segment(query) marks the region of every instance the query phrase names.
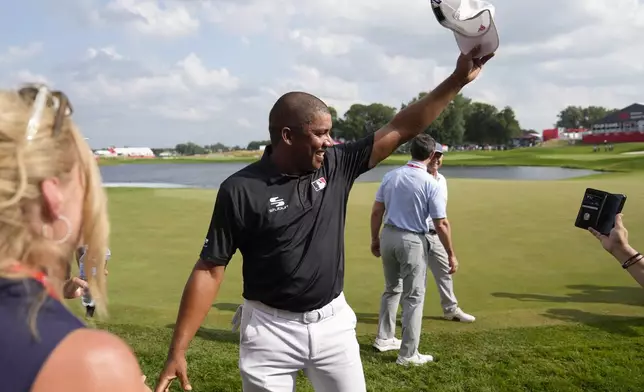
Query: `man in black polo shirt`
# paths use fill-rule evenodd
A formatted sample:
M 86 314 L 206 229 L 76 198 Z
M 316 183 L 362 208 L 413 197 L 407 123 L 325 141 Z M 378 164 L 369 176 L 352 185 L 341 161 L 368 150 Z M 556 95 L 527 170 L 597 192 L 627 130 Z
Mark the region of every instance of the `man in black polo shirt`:
M 243 257 L 243 307 L 240 324 L 240 369 L 244 391 L 293 391 L 298 370 L 303 370 L 317 391 L 359 392 L 366 390 L 358 343 L 356 339 L 356 315 L 344 298 L 344 226 L 349 191 L 358 176 L 374 167 L 403 144 L 425 130 L 438 116 L 464 86 L 476 78 L 482 67 L 492 56 L 477 58 L 476 49 L 467 55 L 460 55 L 454 73 L 423 98 L 398 113 L 392 121 L 374 133 L 356 142 L 334 145 L 330 135 L 332 123 L 328 107 L 319 99 L 307 93 L 291 92 L 279 98 L 269 114 L 270 143 L 261 160 L 247 166 L 225 180 L 218 191 L 211 222 L 200 256 L 185 287 L 165 368 L 161 371 L 155 392 L 165 391 L 174 378 L 179 378 L 184 390 L 191 390 L 187 376 L 186 349 L 211 307 L 223 279 L 225 268 L 237 249 Z

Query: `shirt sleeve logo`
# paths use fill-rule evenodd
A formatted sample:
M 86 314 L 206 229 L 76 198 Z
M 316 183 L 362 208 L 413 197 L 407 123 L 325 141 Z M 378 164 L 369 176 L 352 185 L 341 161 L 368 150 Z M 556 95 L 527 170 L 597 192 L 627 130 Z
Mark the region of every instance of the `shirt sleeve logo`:
M 284 210 L 289 207 L 288 206 L 282 198 L 278 197 L 271 197 L 269 200 L 269 208 L 268 212 L 271 213 L 277 211 Z
M 312 182 L 312 185 L 315 191 L 319 191 L 318 192 L 322 190 L 326 187 L 327 183 L 325 178 L 323 177 L 320 178 Z

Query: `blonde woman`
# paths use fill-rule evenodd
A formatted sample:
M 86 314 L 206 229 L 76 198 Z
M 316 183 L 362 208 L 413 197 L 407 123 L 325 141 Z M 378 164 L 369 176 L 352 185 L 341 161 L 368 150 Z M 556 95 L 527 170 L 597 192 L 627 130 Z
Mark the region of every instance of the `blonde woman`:
M 71 107 L 63 93 L 51 91 L 44 86 L 29 86 L 17 91 L 0 91 L 0 377 L 3 391 L 61 392 L 74 391 L 102 391 L 137 392 L 149 390 L 141 381 L 142 375 L 137 361 L 130 349 L 122 340 L 106 332 L 86 328 L 62 303 L 63 296 L 77 296 L 82 283 L 77 278 L 66 280 L 74 252 L 79 244 L 79 238 L 85 238 L 88 248 L 88 267 L 103 268 L 109 229 L 104 195 L 98 168 L 89 148 L 70 117 Z M 88 284 L 92 291 L 98 315 L 105 314 L 106 293 L 103 274 L 89 277 Z

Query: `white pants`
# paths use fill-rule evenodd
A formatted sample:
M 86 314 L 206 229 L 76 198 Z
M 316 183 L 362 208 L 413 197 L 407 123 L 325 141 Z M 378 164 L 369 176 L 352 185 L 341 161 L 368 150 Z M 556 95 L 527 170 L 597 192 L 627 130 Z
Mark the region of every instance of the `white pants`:
M 244 301 L 240 325 L 240 354 L 239 365 L 244 392 L 295 392 L 295 382 L 298 370 L 303 370 L 317 392 L 366 392 L 366 386 L 355 329 L 357 321 L 355 313 L 347 303 L 344 294 L 340 295 L 324 308 L 304 313 L 295 313 L 275 309 L 254 301 Z
M 428 263 L 436 284 L 440 298 L 441 306 L 444 313 L 454 312 L 458 307 L 458 302 L 454 292 L 453 275 L 450 274 L 449 258 L 445 249 L 437 235 L 428 234 L 427 237 L 429 244 L 429 252 Z

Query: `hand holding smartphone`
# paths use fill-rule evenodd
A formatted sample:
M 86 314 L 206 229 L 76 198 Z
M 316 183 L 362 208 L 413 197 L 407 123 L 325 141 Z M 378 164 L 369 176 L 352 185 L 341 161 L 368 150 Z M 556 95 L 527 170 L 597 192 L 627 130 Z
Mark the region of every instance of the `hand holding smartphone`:
M 586 230 L 592 228 L 605 235 L 609 235 L 615 224 L 615 218 L 617 214 L 621 213 L 627 198 L 625 194 L 615 194 L 587 187 L 575 222 L 576 227 Z

